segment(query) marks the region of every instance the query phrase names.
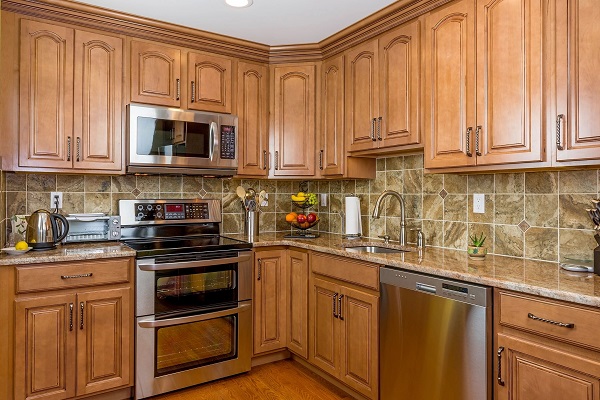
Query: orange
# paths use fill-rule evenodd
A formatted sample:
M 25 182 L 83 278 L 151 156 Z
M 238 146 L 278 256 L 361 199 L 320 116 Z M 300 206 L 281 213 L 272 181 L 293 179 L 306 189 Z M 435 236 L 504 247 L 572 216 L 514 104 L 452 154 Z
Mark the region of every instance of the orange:
M 287 222 L 294 222 L 296 220 L 297 214 L 298 213 L 292 212 L 288 214 L 287 213 L 286 218 L 285 216 Z

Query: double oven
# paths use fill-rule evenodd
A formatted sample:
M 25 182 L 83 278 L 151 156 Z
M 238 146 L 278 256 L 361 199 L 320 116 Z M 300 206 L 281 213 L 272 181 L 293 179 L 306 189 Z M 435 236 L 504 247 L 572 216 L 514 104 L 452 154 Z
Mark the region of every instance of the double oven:
M 249 244 L 219 235 L 220 202 L 216 200 L 120 200 L 123 240 L 136 251 L 136 398 L 140 399 L 250 370 L 252 347 L 252 258 Z

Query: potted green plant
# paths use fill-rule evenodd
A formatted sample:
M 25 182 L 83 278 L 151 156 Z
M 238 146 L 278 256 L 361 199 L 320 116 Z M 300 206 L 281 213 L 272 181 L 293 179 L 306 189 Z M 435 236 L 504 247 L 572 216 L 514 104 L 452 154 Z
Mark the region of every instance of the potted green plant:
M 485 242 L 486 238 L 482 232 L 480 236 L 476 235 L 478 234 L 473 235 L 469 235 L 471 243 L 468 247 L 467 251 L 470 258 L 477 259 L 482 259 L 486 256 L 487 252 L 487 248 L 483 246 Z

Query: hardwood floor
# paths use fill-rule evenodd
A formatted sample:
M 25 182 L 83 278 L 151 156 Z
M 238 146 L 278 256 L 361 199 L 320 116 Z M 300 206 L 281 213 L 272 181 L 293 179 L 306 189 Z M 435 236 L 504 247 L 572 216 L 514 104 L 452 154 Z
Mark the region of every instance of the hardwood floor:
M 197 387 L 185 389 L 150 398 L 154 400 L 235 400 L 266 399 L 273 400 L 277 399 L 294 400 L 332 400 L 351 399 L 353 398 L 294 361 L 284 360 L 255 367 L 248 373 L 204 384 Z

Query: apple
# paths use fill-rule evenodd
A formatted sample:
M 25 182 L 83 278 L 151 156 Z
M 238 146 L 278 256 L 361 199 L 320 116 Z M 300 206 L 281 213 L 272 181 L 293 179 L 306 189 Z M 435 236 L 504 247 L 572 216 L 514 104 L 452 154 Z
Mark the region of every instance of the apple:
M 296 221 L 300 224 L 301 224 L 307 221 L 307 219 L 306 215 L 302 214 L 298 214 L 296 218 Z
M 312 224 L 313 223 L 317 220 L 317 218 L 316 214 L 312 213 L 309 213 L 306 218 L 307 222 Z

